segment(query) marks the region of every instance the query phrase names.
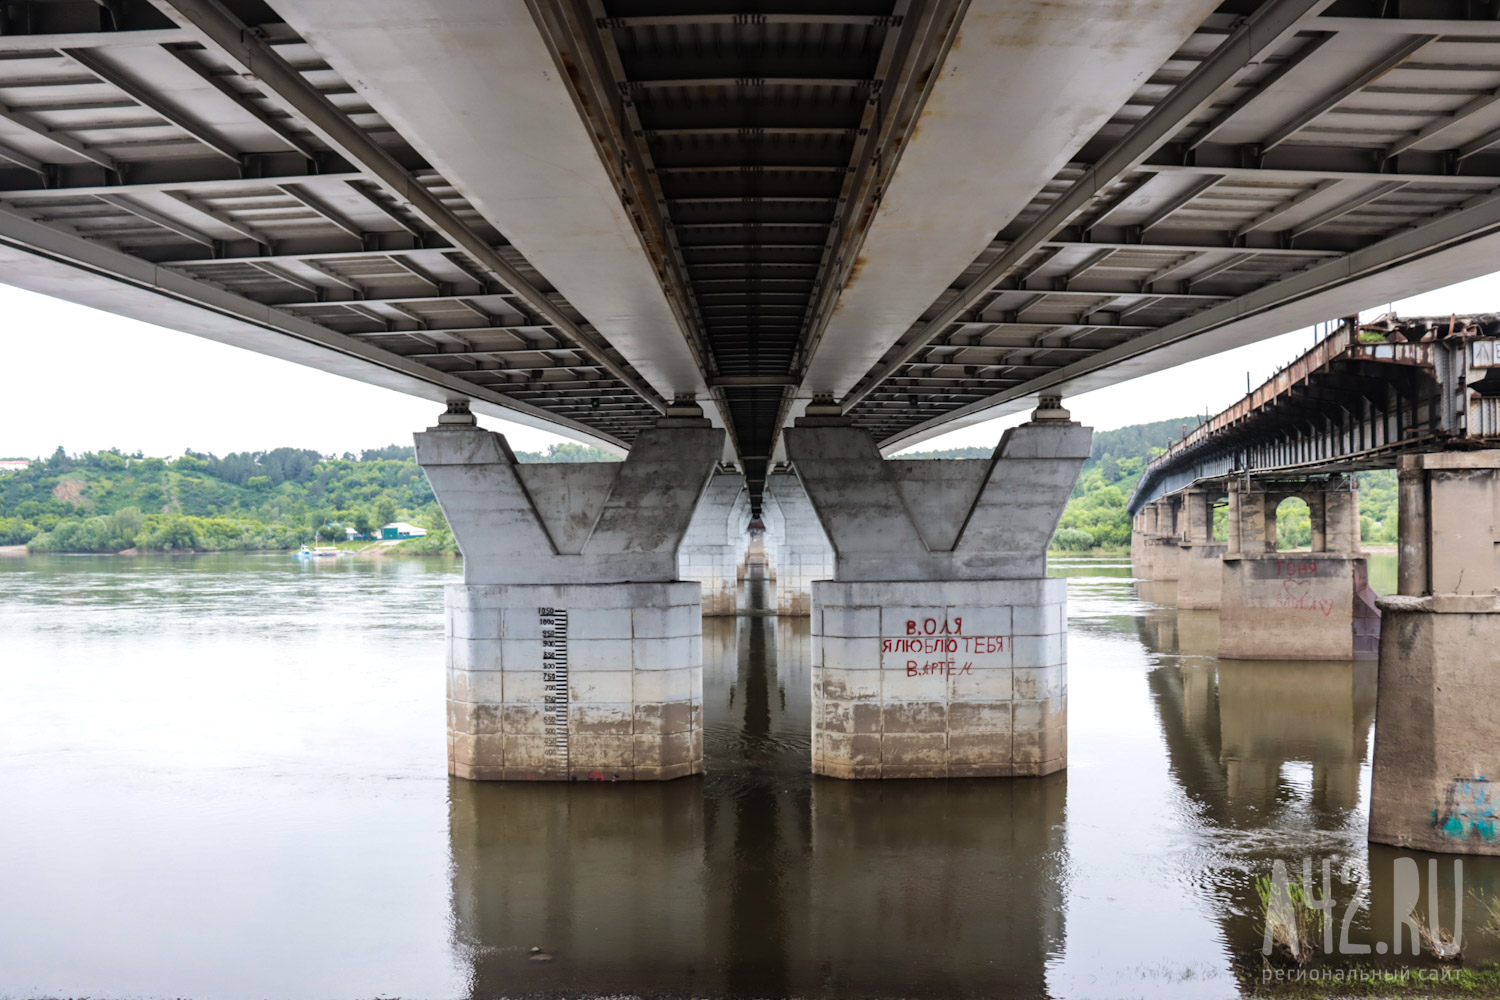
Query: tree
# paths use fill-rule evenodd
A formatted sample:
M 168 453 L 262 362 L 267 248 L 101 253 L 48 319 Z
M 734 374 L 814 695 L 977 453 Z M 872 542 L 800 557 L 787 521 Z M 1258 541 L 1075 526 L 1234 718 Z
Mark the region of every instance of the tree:
M 137 538 L 137 545 L 142 549 L 158 551 L 174 551 L 191 550 L 197 548 L 197 536 L 193 520 L 182 515 L 173 514 L 159 517 L 155 525 L 144 530 Z
M 144 519 L 141 510 L 136 507 L 125 507 L 107 516 L 106 521 L 113 552 L 135 546 L 135 539 L 144 526 Z
M 353 525 L 357 533 L 364 535 L 368 535 L 372 533 L 377 526 L 374 522 L 371 514 L 367 509 L 361 508 L 355 514 L 353 520 Z
M 375 517 L 379 527 L 391 523 L 395 520 L 398 508 L 394 500 L 387 496 L 382 496 L 377 502 L 375 510 Z

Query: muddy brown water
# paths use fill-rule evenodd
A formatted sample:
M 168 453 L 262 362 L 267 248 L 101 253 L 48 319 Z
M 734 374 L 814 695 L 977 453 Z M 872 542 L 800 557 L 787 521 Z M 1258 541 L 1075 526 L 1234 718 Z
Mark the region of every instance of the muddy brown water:
M 441 585 L 456 578 L 454 564 L 400 559 L 299 564 L 281 554 L 167 558 L 26 557 L 0 564 L 0 996 L 184 997 L 815 996 L 1234 997 L 1261 968 L 1262 919 L 1252 880 L 1274 862 L 1332 861 L 1337 920 L 1353 946 L 1391 940 L 1394 853 L 1364 841 L 1375 686 L 1371 665 L 1218 662 L 1214 613 L 1176 611 L 1174 585 L 1134 582 L 1124 560 L 1054 560 L 1053 573 L 1070 577 L 1070 768 L 1047 779 L 856 783 L 810 776 L 808 622 L 759 614 L 705 621 L 706 776 L 659 785 L 478 785 L 445 775 Z M 1500 883 L 1494 862 L 1468 859 L 1459 884 L 1471 960 L 1499 957 L 1481 905 Z M 1441 924 L 1450 925 L 1455 883 L 1446 858 L 1437 868 Z M 1330 959 L 1330 968 L 1409 962 L 1373 954 Z M 744 600 L 764 609 L 768 582 L 750 580 Z

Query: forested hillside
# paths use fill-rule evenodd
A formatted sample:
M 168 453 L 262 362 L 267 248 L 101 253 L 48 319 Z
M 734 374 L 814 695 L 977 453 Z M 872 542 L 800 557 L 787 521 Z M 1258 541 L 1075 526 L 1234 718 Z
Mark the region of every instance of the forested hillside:
M 363 534 L 390 521 L 407 521 L 428 529 L 428 536 L 401 543 L 403 552 L 449 554 L 457 549 L 410 447 L 391 446 L 335 457 L 293 447 L 216 456 L 191 451 L 172 461 L 111 451 L 70 456 L 61 449 L 22 472 L 0 473 L 0 545 L 25 545 L 37 552 L 199 551 L 289 549 L 319 539 L 342 538 L 348 526 Z M 1130 542 L 1131 520 L 1125 506 L 1147 461 L 1198 421 L 1183 417 L 1098 433 L 1052 544 L 1063 550 L 1126 549 Z M 1363 540 L 1376 544 L 1395 541 L 1396 483 L 1394 472 L 1360 473 Z M 1305 505 L 1289 501 L 1278 514 L 1279 545 L 1292 547 L 1309 544 L 1310 528 Z M 576 444 L 560 444 L 543 453 L 516 453 L 522 462 L 614 461 L 606 452 Z M 910 454 L 902 458 L 988 459 L 993 448 L 975 447 Z M 1224 511 L 1218 510 L 1218 536 L 1223 537 Z
M 403 550 L 425 552 L 454 552 L 453 541 L 411 447 L 391 446 L 335 457 L 293 447 L 216 456 L 191 451 L 172 461 L 112 451 L 69 456 L 62 448 L 23 471 L 0 475 L 0 545 L 27 544 L 32 551 L 81 552 L 288 549 L 319 539 L 343 538 L 346 526 L 361 532 L 401 519 L 429 529 L 427 537 L 403 543 Z M 612 461 L 614 456 L 579 444 L 560 444 L 543 453 L 516 453 L 522 462 Z

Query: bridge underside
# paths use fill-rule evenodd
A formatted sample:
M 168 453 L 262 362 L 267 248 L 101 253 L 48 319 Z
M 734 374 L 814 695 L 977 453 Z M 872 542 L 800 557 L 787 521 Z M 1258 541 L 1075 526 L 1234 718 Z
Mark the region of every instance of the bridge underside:
M 1040 392 L 1078 392 L 1489 270 L 1500 235 L 1500 30 L 1488 5 L 1456 1 L 1276 0 L 1178 4 L 929 0 L 829 0 L 783 14 L 728 2 L 690 10 L 659 0 L 432 0 L 416 12 L 401 2 L 153 0 L 6 4 L 0 25 L 0 279 L 433 398 L 470 397 L 477 407 L 624 448 L 680 394 L 698 397 L 758 497 L 767 466 L 784 457 L 780 434 L 816 395 L 831 398 L 886 451 L 963 424 L 1029 406 Z

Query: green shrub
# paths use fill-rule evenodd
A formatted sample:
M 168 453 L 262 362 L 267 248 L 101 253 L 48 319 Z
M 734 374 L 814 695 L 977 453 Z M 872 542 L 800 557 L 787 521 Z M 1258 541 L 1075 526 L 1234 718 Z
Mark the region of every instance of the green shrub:
M 1095 537 L 1087 531 L 1075 528 L 1060 528 L 1054 536 L 1052 543 L 1053 548 L 1065 551 L 1086 551 L 1093 548 L 1095 544 Z

